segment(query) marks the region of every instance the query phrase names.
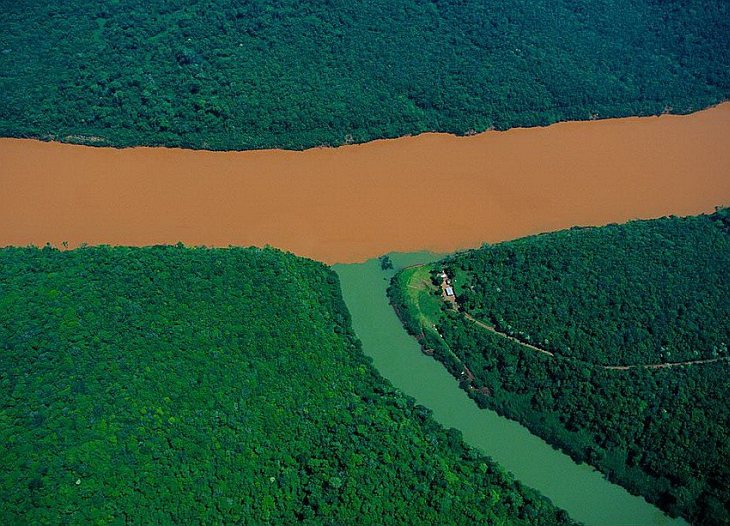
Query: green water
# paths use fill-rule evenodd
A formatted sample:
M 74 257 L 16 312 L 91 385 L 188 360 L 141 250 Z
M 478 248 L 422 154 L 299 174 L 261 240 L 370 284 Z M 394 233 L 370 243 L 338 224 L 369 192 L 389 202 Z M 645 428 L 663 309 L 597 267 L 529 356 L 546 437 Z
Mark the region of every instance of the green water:
M 478 408 L 459 387 L 455 380 L 438 361 L 421 353 L 417 342 L 405 332 L 389 304 L 385 292 L 390 278 L 395 271 L 382 271 L 377 259 L 360 264 L 337 265 L 333 267 L 340 277 L 344 299 L 351 313 L 354 329 L 362 342 L 364 352 L 372 358 L 375 366 L 393 385 L 433 411 L 433 417 L 444 426 L 459 429 L 467 443 L 481 450 L 514 474 L 519 480 L 543 493 L 575 519 L 590 525 L 620 526 L 625 525 L 638 526 L 686 524 L 683 520 L 669 518 L 642 498 L 630 495 L 626 490 L 607 481 L 602 474 L 583 464 L 577 464 L 566 455 L 558 451 L 517 423 L 501 417 L 494 412 Z M 396 269 L 437 259 L 437 255 L 426 253 L 390 254 Z

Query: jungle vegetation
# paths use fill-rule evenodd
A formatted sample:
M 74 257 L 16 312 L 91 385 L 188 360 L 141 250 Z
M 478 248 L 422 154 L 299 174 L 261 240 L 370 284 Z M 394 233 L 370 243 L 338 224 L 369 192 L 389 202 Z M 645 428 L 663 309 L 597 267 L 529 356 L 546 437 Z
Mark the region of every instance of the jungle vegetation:
M 117 0 L 110 2 L 67 0 L 63 2 L 2 2 L 0 25 L 0 135 L 118 146 L 161 145 L 208 149 L 301 148 L 349 143 L 435 130 L 464 134 L 495 128 L 544 125 L 557 121 L 694 111 L 730 97 L 730 4 L 724 0 L 401 0 L 369 0 L 301 2 L 294 0 Z
M 566 514 L 463 443 L 458 432 L 437 426 L 424 407 L 417 406 L 380 377 L 362 353 L 340 294 L 338 276 L 324 265 L 270 249 L 213 249 L 162 246 L 145 248 L 98 247 L 62 252 L 49 247 L 0 249 L 0 509 L 2 524 L 223 524 L 479 524 L 572 525 Z
M 714 214 L 683 218 L 673 217 L 594 228 L 578 228 L 525 238 L 455 254 L 431 266 L 401 271 L 394 279 L 388 293 L 408 330 L 448 368 L 477 403 L 520 422 L 577 460 L 588 462 L 631 491 L 642 495 L 673 515 L 681 515 L 698 525 L 728 524 L 730 504 L 730 406 L 730 353 L 730 212 L 722 208 Z M 441 298 L 438 273 L 444 268 L 457 293 L 458 312 Z M 711 362 L 653 369 L 644 365 L 703 360 Z M 527 345 L 553 353 L 547 355 Z

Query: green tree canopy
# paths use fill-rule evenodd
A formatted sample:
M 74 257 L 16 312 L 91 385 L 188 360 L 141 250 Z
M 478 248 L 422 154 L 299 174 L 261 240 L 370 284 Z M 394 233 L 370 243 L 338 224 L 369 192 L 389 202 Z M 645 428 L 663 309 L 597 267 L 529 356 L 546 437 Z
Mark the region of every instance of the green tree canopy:
M 413 134 L 429 130 L 459 133 L 549 124 L 555 121 L 693 111 L 730 97 L 730 11 L 726 0 L 617 0 L 605 3 L 594 0 L 401 0 L 336 1 L 260 0 L 233 2 L 221 0 L 122 0 L 111 2 L 68 0 L 61 2 L 3 2 L 0 23 L 0 135 L 52 139 L 101 145 L 162 145 L 212 149 L 301 148 Z

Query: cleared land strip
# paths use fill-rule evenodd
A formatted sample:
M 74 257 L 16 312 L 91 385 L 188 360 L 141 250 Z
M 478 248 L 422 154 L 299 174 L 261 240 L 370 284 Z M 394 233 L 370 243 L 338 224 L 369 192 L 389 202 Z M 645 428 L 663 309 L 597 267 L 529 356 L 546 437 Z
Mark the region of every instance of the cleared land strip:
M 674 362 L 655 364 L 616 365 L 612 366 L 607 365 L 599 366 L 604 369 L 622 371 L 639 368 L 650 369 L 658 369 L 705 364 L 730 360 L 730 357 L 718 357 L 718 358 L 694 360 L 690 361 Z M 476 319 L 468 313 L 462 311 L 464 317 L 468 319 L 480 327 L 485 329 L 503 338 L 507 339 L 533 351 L 545 354 L 551 357 L 555 357 L 554 353 L 522 341 L 505 333 L 499 331 L 495 328 L 487 324 Z M 452 302 L 456 305 L 455 301 Z
M 501 332 L 492 326 L 489 325 L 474 318 L 469 314 L 464 312 L 464 316 L 479 326 L 497 335 L 510 340 L 522 346 L 541 353 L 545 354 L 549 356 L 554 357 L 554 353 L 548 351 L 540 348 L 536 346 L 523 342 L 516 338 Z
M 603 366 L 604 369 L 613 370 L 627 370 L 640 367 L 648 369 L 656 369 L 703 364 L 724 361 L 728 361 L 729 357 L 720 357 L 716 358 L 679 362 L 672 362 L 657 364 L 646 364 L 622 366 Z
M 483 329 L 487 330 L 498 336 L 518 344 L 523 347 L 531 350 L 554 358 L 555 354 L 542 348 L 522 341 L 510 335 L 500 331 L 493 326 L 478 320 L 468 313 L 461 309 L 455 297 L 446 295 L 447 282 L 445 280 L 441 282 L 442 298 L 446 301 L 451 304 L 452 308 L 462 313 L 464 317 Z M 600 367 L 606 370 L 624 371 L 638 368 L 651 369 L 657 369 L 706 364 L 730 360 L 730 357 L 719 357 L 716 358 L 677 362 L 671 362 L 656 364 L 609 365 L 601 365 Z M 575 361 L 580 361 L 590 365 L 598 365 L 581 360 L 571 359 Z M 427 287 L 431 285 L 424 281 L 422 284 Z M 409 284 L 410 287 L 417 289 L 420 288 Z

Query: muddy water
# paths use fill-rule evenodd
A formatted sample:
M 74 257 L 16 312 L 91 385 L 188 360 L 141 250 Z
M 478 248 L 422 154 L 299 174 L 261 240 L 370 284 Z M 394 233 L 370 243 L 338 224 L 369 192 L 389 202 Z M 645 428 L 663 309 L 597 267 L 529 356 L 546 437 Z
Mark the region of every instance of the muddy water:
M 547 128 L 517 129 L 461 138 L 443 134 L 430 134 L 338 148 L 292 151 L 212 152 L 158 148 L 108 149 L 10 139 L 0 139 L 0 245 L 104 243 L 130 245 L 182 242 L 193 245 L 271 245 L 330 263 L 360 261 L 387 252 L 425 249 L 442 252 L 579 224 L 597 224 L 670 214 L 688 214 L 711 210 L 714 205 L 730 203 L 730 102 L 689 116 L 669 116 L 555 124 Z

